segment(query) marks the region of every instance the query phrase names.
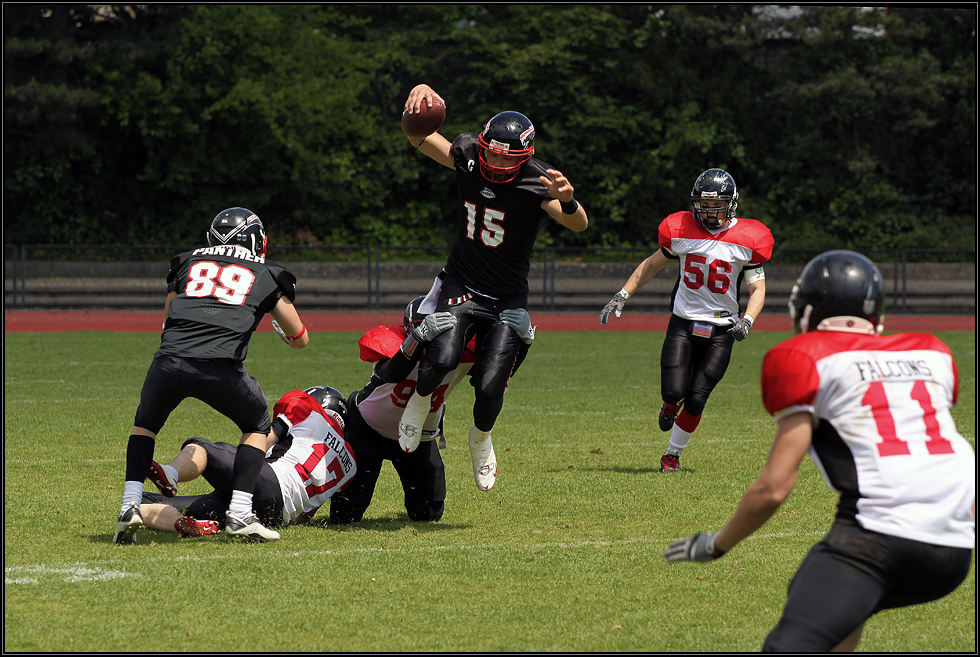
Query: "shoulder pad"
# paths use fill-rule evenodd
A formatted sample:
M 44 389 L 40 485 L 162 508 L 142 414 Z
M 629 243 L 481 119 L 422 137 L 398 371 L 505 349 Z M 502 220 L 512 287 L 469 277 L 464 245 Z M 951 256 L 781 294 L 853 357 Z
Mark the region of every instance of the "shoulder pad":
M 274 262 L 266 260 L 266 265 L 284 296 L 288 298 L 290 302 L 295 302 L 296 294 L 296 286 L 297 280 L 294 274 L 284 266 Z
M 403 326 L 379 326 L 365 333 L 359 342 L 361 360 L 368 362 L 379 362 L 393 357 L 398 351 L 406 336 Z

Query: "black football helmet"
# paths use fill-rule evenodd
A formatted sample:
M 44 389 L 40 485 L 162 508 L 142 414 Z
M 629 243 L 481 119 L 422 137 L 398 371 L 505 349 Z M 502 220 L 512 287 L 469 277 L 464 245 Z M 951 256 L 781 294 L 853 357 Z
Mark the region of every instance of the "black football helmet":
M 420 312 L 420 308 L 425 298 L 424 296 L 418 296 L 409 303 L 405 310 L 403 323 L 406 334 L 410 332 L 422 322 L 427 315 Z
M 522 168 L 530 159 L 534 152 L 535 129 L 529 119 L 521 113 L 513 111 L 506 111 L 496 115 L 487 122 L 478 138 L 480 148 L 479 161 L 481 173 L 488 181 L 496 183 L 506 183 L 516 178 Z M 514 158 L 514 164 L 506 167 L 497 167 L 488 163 L 485 156 L 486 151 Z
M 244 247 L 256 256 L 265 257 L 267 245 L 267 236 L 263 225 L 259 218 L 252 211 L 239 207 L 225 209 L 214 218 L 207 236 L 209 246 L 228 245 L 235 245 Z
M 823 253 L 810 261 L 804 268 L 791 293 L 789 304 L 789 309 L 797 334 L 815 330 L 834 330 L 879 335 L 883 329 L 883 314 L 885 302 L 885 290 L 880 272 L 871 260 L 855 251 L 835 250 Z
M 735 182 L 732 176 L 722 169 L 714 168 L 705 171 L 698 177 L 691 192 L 692 210 L 695 218 L 703 228 L 714 229 L 723 227 L 731 220 L 735 218 L 735 212 L 737 205 L 738 194 Z M 701 202 L 708 200 L 722 200 L 727 201 L 727 207 L 719 209 L 702 208 Z
M 314 386 L 303 390 L 315 399 L 320 403 L 327 415 L 337 419 L 342 429 L 345 427 L 348 414 L 348 405 L 347 398 L 338 390 L 329 386 Z

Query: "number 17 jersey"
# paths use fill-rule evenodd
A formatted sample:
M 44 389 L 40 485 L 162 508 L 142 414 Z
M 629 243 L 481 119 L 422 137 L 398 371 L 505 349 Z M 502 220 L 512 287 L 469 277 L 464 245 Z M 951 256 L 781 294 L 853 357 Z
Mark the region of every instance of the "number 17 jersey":
M 777 419 L 802 410 L 813 415 L 814 429 L 809 453 L 830 488 L 840 494 L 837 517 L 854 519 L 867 530 L 937 545 L 973 548 L 975 533 L 971 508 L 975 501 L 976 460 L 972 446 L 957 432 L 950 410 L 958 395 L 958 374 L 949 348 L 932 334 L 910 333 L 881 337 L 837 331 L 813 331 L 795 337 L 771 349 L 764 357 L 761 376 L 764 407 Z

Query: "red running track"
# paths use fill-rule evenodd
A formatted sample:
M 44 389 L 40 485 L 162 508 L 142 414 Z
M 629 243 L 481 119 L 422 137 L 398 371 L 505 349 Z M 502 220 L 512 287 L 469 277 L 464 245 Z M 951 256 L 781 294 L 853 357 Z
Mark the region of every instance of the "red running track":
M 160 332 L 162 323 L 162 313 L 148 312 L 101 312 L 95 311 L 55 312 L 10 311 L 4 313 L 4 333 L 31 332 L 37 333 L 79 331 Z M 625 313 L 621 318 L 612 317 L 606 326 L 600 327 L 598 323 L 598 312 L 591 314 L 570 314 L 537 312 L 532 314 L 532 321 L 540 331 L 665 331 L 669 316 Z M 343 331 L 363 332 L 380 325 L 393 325 L 402 323 L 402 314 L 396 313 L 303 313 L 302 318 L 311 332 Z M 912 331 L 975 331 L 976 316 L 916 316 L 885 316 L 885 328 L 888 333 Z M 792 325 L 788 315 L 763 315 L 753 325 L 754 331 L 792 331 Z M 271 319 L 267 316 L 260 325 L 258 332 L 272 332 Z

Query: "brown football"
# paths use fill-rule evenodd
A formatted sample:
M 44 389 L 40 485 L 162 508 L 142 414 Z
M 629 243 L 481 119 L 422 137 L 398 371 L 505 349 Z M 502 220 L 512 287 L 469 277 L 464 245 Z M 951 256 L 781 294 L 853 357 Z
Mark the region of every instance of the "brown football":
M 401 122 L 402 132 L 411 137 L 420 137 L 427 136 L 437 131 L 443 124 L 446 114 L 445 106 L 439 101 L 433 101 L 431 108 L 424 99 L 419 111 L 413 114 L 403 112 Z

